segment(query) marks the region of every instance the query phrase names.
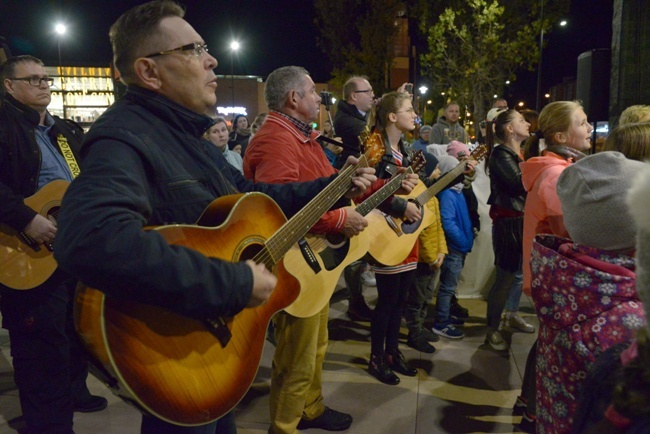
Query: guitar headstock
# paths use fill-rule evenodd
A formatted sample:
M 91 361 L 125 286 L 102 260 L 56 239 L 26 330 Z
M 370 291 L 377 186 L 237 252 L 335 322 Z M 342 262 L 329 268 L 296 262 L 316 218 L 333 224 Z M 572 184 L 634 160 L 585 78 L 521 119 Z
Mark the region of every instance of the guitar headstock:
M 411 163 L 409 167 L 412 169 L 413 173 L 418 173 L 424 168 L 426 164 L 426 160 L 424 154 L 421 150 L 417 150 L 419 151 L 416 151 L 412 158 Z
M 484 144 L 480 144 L 471 152 L 470 157 L 471 158 L 479 162 L 485 158 L 486 158 L 487 154 L 488 153 L 487 148 Z
M 376 130 L 371 133 L 360 136 L 362 139 L 364 154 L 368 162 L 368 167 L 373 167 L 377 165 L 385 154 L 386 149 L 383 137 L 381 133 Z

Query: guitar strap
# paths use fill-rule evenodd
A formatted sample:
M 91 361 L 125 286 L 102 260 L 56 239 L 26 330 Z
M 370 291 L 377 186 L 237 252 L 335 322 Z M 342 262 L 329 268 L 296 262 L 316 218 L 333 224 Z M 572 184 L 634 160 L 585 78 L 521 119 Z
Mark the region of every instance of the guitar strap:
M 58 134 L 56 138 L 57 144 L 69 168 L 74 179 L 80 174 L 80 168 L 66 138 L 63 134 Z

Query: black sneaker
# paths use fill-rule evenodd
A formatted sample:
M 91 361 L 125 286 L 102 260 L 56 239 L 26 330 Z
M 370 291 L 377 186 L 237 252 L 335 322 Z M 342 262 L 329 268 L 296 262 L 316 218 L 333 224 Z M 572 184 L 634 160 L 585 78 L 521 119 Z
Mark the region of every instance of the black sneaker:
M 428 342 L 438 342 L 441 338 L 435 333 L 429 329 L 427 328 L 422 328 L 422 333 Z
M 458 318 L 465 319 L 469 317 L 469 311 L 468 309 L 461 306 L 458 301 L 457 297 L 454 295 L 451 300 L 450 307 L 450 315 L 454 316 Z
M 92 396 L 91 396 L 81 401 L 74 403 L 74 411 L 84 413 L 98 412 L 107 408 L 108 402 L 106 398 L 99 396 Z
M 368 372 L 373 376 L 383 383 L 390 385 L 396 385 L 400 383 L 400 379 L 395 375 L 382 356 L 371 356 L 371 358 L 368 367 Z
M 430 344 L 428 340 L 423 333 L 416 336 L 409 335 L 407 342 L 408 346 L 421 352 L 430 354 L 435 352 L 435 347 Z
M 315 428 L 330 431 L 342 431 L 346 430 L 351 426 L 353 419 L 351 415 L 334 410 L 326 406 L 324 413 L 318 417 L 312 420 L 301 419 L 296 429 L 305 430 Z

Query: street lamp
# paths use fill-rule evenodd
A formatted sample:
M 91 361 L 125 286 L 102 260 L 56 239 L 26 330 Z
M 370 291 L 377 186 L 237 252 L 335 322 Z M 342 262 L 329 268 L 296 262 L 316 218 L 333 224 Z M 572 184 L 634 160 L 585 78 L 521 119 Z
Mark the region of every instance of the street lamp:
M 421 96 L 422 94 L 421 98 L 423 102 L 422 115 L 422 121 L 424 121 L 424 117 L 426 113 L 426 106 L 424 102 L 424 96 L 428 90 L 429 89 L 425 86 L 421 86 L 419 89 Z
M 63 118 L 66 118 L 66 108 L 64 94 L 64 83 L 62 66 L 61 49 L 61 40 L 67 29 L 66 25 L 62 23 L 57 23 L 55 26 L 55 31 L 58 36 L 57 39 L 58 56 L 59 70 L 59 76 L 61 87 L 61 95 L 63 107 Z
M 544 0 L 540 0 L 540 19 L 541 27 L 540 31 L 539 50 L 539 54 L 538 69 L 537 78 L 536 101 L 536 111 L 539 112 L 541 108 L 541 97 L 542 63 L 542 52 L 543 48 L 544 28 L 543 16 L 544 6 Z M 563 27 L 567 25 L 567 20 L 563 20 L 558 24 Z
M 234 86 L 234 54 L 238 51 L 240 47 L 240 43 L 238 41 L 234 40 L 230 43 L 231 55 L 231 81 L 232 103 L 232 107 L 236 106 L 235 105 Z

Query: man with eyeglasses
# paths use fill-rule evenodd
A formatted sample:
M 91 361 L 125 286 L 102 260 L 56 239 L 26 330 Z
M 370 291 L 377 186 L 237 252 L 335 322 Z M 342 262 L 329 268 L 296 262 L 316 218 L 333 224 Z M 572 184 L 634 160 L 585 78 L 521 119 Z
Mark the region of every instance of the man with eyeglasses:
M 359 139 L 359 135 L 363 132 L 366 127 L 369 114 L 374 104 L 374 93 L 372 87 L 365 76 L 353 76 L 347 80 L 343 87 L 343 97 L 337 104 L 337 110 L 334 119 L 334 128 L 336 135 L 342 139 L 343 143 L 353 148 L 344 147 L 342 152 L 338 155 L 336 166 L 338 168 L 342 167 L 349 155 L 359 156 L 362 151 L 362 145 Z M 356 153 L 353 149 L 357 149 Z
M 61 266 L 84 282 L 103 292 L 107 300 L 130 300 L 153 305 L 199 321 L 231 317 L 248 307 L 255 307 L 267 302 L 278 280 L 263 264 L 252 261 L 231 262 L 205 256 L 200 252 L 180 245 L 172 246 L 156 231 L 144 231 L 143 227 L 173 224 L 195 224 L 214 198 L 241 192 L 259 191 L 270 195 L 288 216 L 295 214 L 334 179 L 336 175 L 304 183 L 278 184 L 252 183 L 228 163 L 222 153 L 201 136 L 211 126 L 216 107 L 216 59 L 208 53 L 203 39 L 184 18 L 184 10 L 176 2 L 165 0 L 145 3 L 129 9 L 112 25 L 109 33 L 116 67 L 127 88 L 126 94 L 95 121 L 85 138 L 82 149 L 83 173 L 70 185 L 63 202 L 58 235 L 55 244 L 55 256 Z M 178 426 L 182 421 L 166 421 L 146 412 L 142 417 L 141 434 L 180 433 L 236 433 L 232 411 L 215 422 L 197 426 Z M 371 168 L 359 168 L 347 192 L 348 197 L 359 195 L 376 179 Z M 214 372 L 215 376 L 229 376 L 231 372 Z
M 0 285 L 0 308 L 4 327 L 9 331 L 15 382 L 19 391 L 24 420 L 30 433 L 72 433 L 73 411 L 93 412 L 107 408 L 106 398 L 91 395 L 86 385 L 87 361 L 77 344 L 72 321 L 72 301 L 77 280 L 57 269 L 45 282 L 29 290 L 18 290 Z M 72 181 L 79 171 L 77 154 L 84 132 L 77 124 L 51 115 L 47 110 L 51 100 L 52 79 L 47 76 L 42 62 L 35 57 L 24 55 L 9 58 L 0 69 L 2 96 L 0 100 L 0 220 L 2 232 L 21 234 L 24 240 L 33 242 L 34 250 L 49 250 L 57 232 L 57 223 L 27 206 L 24 199 L 35 194 L 43 187 L 56 180 Z

